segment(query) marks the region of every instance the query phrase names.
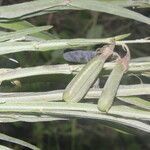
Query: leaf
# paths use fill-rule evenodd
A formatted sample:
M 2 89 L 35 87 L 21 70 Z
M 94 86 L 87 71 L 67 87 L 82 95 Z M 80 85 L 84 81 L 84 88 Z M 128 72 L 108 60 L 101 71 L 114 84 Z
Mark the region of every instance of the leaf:
M 150 102 L 138 97 L 132 97 L 128 96 L 122 97 L 118 96 L 120 97 L 117 97 L 118 99 L 127 103 L 129 103 L 139 107 L 140 108 L 144 108 L 145 109 L 150 110 Z
M 69 3 L 72 6 L 77 7 L 82 9 L 86 9 L 94 11 L 103 12 L 119 16 L 132 19 L 134 20 L 148 24 L 150 24 L 150 19 L 141 14 L 127 9 L 116 5 L 109 4 L 109 2 L 103 2 L 95 0 L 74 0 Z
M 142 73 L 142 75 L 146 77 L 150 77 L 150 72 L 146 72 Z
M 7 93 L 2 93 L 1 91 L 0 96 L 1 96 L 0 103 L 1 104 L 8 102 L 18 103 L 21 102 L 48 102 L 57 101 L 61 101 L 62 99 L 63 91 L 65 90 L 53 90 L 55 91 L 39 92 L 25 92 L 19 93 L 21 92 Z M 117 97 L 120 96 L 125 96 L 142 95 L 149 95 L 150 93 L 150 84 L 141 84 L 143 85 L 137 84 L 139 85 L 135 85 L 119 86 L 119 88 L 117 93 Z M 100 97 L 102 90 L 103 89 L 94 89 L 92 88 L 87 94 L 85 98 L 86 99 L 90 102 L 92 99 L 97 99 Z M 48 70 L 50 70 L 50 68 L 45 68 Z M 34 72 L 36 71 L 34 70 L 32 71 Z M 42 70 L 39 71 L 42 72 Z M 32 70 L 32 68 L 30 69 Z M 38 71 L 38 68 L 37 69 Z M 28 70 L 27 71 L 28 73 Z M 92 101 L 93 102 L 94 100 Z
M 0 23 L 0 27 L 13 30 L 21 30 L 33 27 L 35 27 L 35 26 L 28 22 L 24 20 L 20 21 L 10 22 L 3 23 Z M 49 34 L 51 33 L 45 32 L 41 32 L 32 34 L 31 35 L 38 38 L 46 39 L 44 40 L 53 39 L 54 38 L 53 35 Z
M 43 114 L 48 114 L 52 111 L 57 110 L 64 110 L 81 111 L 89 111 L 94 113 L 103 114 L 103 112 L 99 111 L 96 104 L 82 103 L 74 103 L 58 102 L 36 102 L 30 103 L 32 102 L 23 102 L 19 101 L 21 102 L 8 102 L 1 104 L 0 105 L 0 112 L 3 113 L 7 112 L 8 113 L 33 113 L 42 115 Z M 143 110 L 130 107 L 122 105 L 117 105 L 119 106 L 112 106 L 108 112 L 108 115 L 114 115 L 122 117 L 125 117 L 133 119 L 137 119 L 143 121 L 145 120 L 150 121 L 150 111 Z
M 148 0 L 99 0 L 97 1 L 109 2 L 109 4 L 116 5 L 124 7 L 139 7 L 143 8 L 150 7 L 150 1 Z
M 39 16 L 45 14 L 51 13 L 59 11 L 68 10 L 84 10 L 81 8 L 68 5 L 63 5 L 65 6 L 60 6 L 52 7 L 42 11 L 26 15 L 27 16 L 22 16 L 21 19 L 24 19 L 32 17 Z M 150 4 L 146 4 L 141 2 L 135 3 L 130 3 L 129 0 L 115 0 L 111 1 L 113 0 L 108 0 L 109 4 L 113 5 L 114 7 L 114 5 L 124 7 L 138 7 L 145 8 L 150 7 Z M 106 0 L 102 0 L 105 1 L 106 3 Z M 3 20 L 6 21 L 8 20 Z M 124 2 L 125 1 L 127 2 Z
M 19 30 L 24 29 L 35 26 L 30 23 L 24 20 L 22 21 L 17 21 L 4 23 L 0 23 L 0 27 L 13 30 Z
M 61 115 L 66 116 L 70 118 L 71 117 L 79 118 L 94 119 L 99 120 L 103 122 L 103 121 L 109 123 L 110 128 L 111 127 L 115 127 L 114 126 L 110 124 L 113 123 L 114 125 L 114 123 L 126 126 L 131 128 L 135 130 L 139 130 L 142 131 L 149 133 L 150 133 L 150 125 L 140 121 L 131 119 L 123 118 L 121 118 L 117 116 L 111 116 L 106 114 L 102 114 L 102 115 L 97 113 L 93 113 L 89 111 L 87 112 L 74 111 L 70 111 L 54 110 L 56 111 L 51 111 L 51 114 L 56 115 L 56 116 Z
M 130 61 L 134 62 L 150 62 L 150 56 L 145 56 L 147 57 L 141 57 L 135 58 Z
M 61 39 L 53 40 L 38 42 L 6 42 L 0 43 L 0 55 L 11 53 L 19 52 L 24 51 L 44 51 L 57 50 L 69 48 L 74 48 L 84 46 L 88 46 L 103 43 L 109 43 L 113 40 L 115 39 L 116 40 L 124 39 L 124 38 L 129 36 L 131 34 L 122 34 L 124 35 L 119 35 L 114 37 L 102 39 Z
M 23 37 L 23 36 L 30 35 L 31 34 L 40 32 L 44 30 L 47 30 L 53 27 L 51 26 L 42 26 L 40 27 L 32 27 L 25 29 L 19 30 L 15 32 L 8 32 L 7 34 L 0 36 L 0 42 L 8 40 L 11 40 Z
M 22 68 L 10 69 L 0 69 L 0 82 L 7 80 L 11 80 L 19 78 L 28 77 L 39 75 L 62 74 L 76 74 L 82 69 L 83 65 L 78 65 L 74 66 L 66 64 L 61 64 L 63 65 L 48 65 L 38 66 Z M 150 73 L 145 71 L 148 70 L 150 69 L 150 63 L 130 63 L 129 68 L 130 66 L 130 72 L 139 73 L 137 74 L 142 73 L 142 75 L 147 77 L 150 76 Z M 104 72 L 109 73 L 112 68 L 114 67 L 114 63 L 105 63 L 104 68 Z M 132 95 L 136 93 L 136 87 L 129 85 L 127 90 L 127 87 L 122 94 L 126 94 L 131 90 L 131 93 Z M 148 88 L 147 91 L 142 90 L 147 86 L 143 84 L 142 83 L 141 87 L 142 88 L 137 91 L 142 94 L 143 92 L 143 94 L 149 90 Z M 130 89 L 133 89 L 133 92 L 132 90 Z M 144 73 L 141 72 L 143 72 L 144 71 Z M 148 87 L 148 84 L 147 85 Z M 128 90 L 129 88 L 129 91 Z
M 0 122 L 3 123 L 16 122 L 20 121 L 27 122 L 40 122 L 49 121 L 64 120 L 69 120 L 66 118 L 59 117 L 55 117 L 48 115 L 33 115 L 27 114 L 29 115 L 25 114 L 26 115 L 22 114 L 14 114 L 16 113 L 10 114 L 1 113 L 0 116 Z
M 42 10 L 44 10 L 51 7 L 58 6 L 66 4 L 67 3 L 63 1 L 65 0 L 38 0 L 39 1 L 34 1 L 21 3 L 12 5 L 5 6 L 1 6 L 0 9 L 0 18 L 6 18 L 8 19 L 20 17 L 25 15 L 41 11 Z
M 149 18 L 146 17 L 140 14 L 133 11 L 131 11 L 122 7 L 135 7 L 133 6 L 142 7 L 150 7 L 150 6 L 149 2 L 137 1 L 139 2 L 134 2 L 126 0 L 115 0 L 111 1 L 107 0 L 107 2 L 103 0 L 87 0 L 89 1 L 84 0 L 79 3 L 78 2 L 81 0 L 73 0 L 73 3 L 72 1 L 70 6 L 69 3 L 69 1 L 61 0 L 50 0 L 52 1 L 46 0 L 37 0 L 35 1 L 27 2 L 23 3 L 6 6 L 1 6 L 0 9 L 0 14 L 1 22 L 5 21 L 9 21 L 8 19 L 18 18 L 23 19 L 41 15 L 56 11 L 65 10 L 78 10 L 87 9 L 91 10 L 104 12 L 116 15 L 123 17 L 129 18 L 142 22 L 149 24 L 150 24 Z M 76 2 L 77 2 L 77 6 L 76 7 Z M 75 5 L 72 5 L 72 3 L 75 4 Z M 93 8 L 92 5 L 95 5 Z M 79 5 L 81 4 L 82 6 Z M 104 4 L 104 8 L 103 6 Z
M 107 121 L 114 122 L 133 127 L 133 128 L 142 130 L 146 132 L 150 132 L 150 127 L 149 125 L 142 122 L 133 120 L 133 119 L 137 119 L 142 121 L 146 120 L 149 121 L 150 119 L 150 112 L 148 111 L 137 109 L 134 108 L 121 105 L 117 106 L 112 106 L 107 114 L 101 112 L 97 109 L 97 105 L 95 104 L 91 104 L 79 103 L 69 104 L 65 102 L 48 102 L 44 101 L 32 102 L 28 101 L 20 102 L 9 101 L 0 105 L 0 110 L 1 114 L 5 112 L 10 113 L 17 113 L 23 115 L 23 114 L 27 114 L 29 112 L 36 115 L 51 115 L 58 118 L 63 117 L 70 116 L 71 112 L 73 118 L 74 117 L 87 118 L 94 119 L 98 119 Z
M 22 140 L 14 138 L 15 137 L 11 137 L 7 135 L 0 133 L 0 139 L 6 141 L 10 142 L 24 146 L 34 150 L 38 150 L 40 149 L 35 146 Z
M 2 145 L 0 145 L 0 150 L 14 150 L 10 148 Z

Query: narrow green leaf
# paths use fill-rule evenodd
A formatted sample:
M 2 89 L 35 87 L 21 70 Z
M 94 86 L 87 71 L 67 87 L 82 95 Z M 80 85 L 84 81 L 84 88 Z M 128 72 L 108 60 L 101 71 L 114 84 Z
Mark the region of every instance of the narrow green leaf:
M 110 125 L 112 124 L 110 123 L 115 123 L 123 125 L 137 130 L 137 129 L 145 132 L 150 133 L 150 125 L 140 121 L 131 119 L 123 118 L 121 118 L 117 116 L 113 116 L 102 114 L 93 113 L 89 111 L 87 112 L 74 111 L 70 111 L 54 110 L 56 111 L 51 111 L 51 114 L 58 116 L 56 115 L 62 115 L 68 117 L 84 118 L 89 119 L 97 119 L 99 120 L 108 122 L 110 127 L 114 127 Z
M 23 102 L 19 101 L 21 102 L 5 102 L 7 103 L 0 104 L 0 112 L 3 113 L 7 112 L 8 113 L 30 113 L 45 114 L 49 114 L 49 112 L 57 110 L 65 110 L 82 111 L 89 111 L 95 113 L 104 114 L 104 113 L 98 110 L 96 104 L 75 103 L 57 102 L 40 102 L 42 101 L 32 103 L 27 101 L 28 102 Z M 150 121 L 150 111 L 143 110 L 137 109 L 134 108 L 121 105 L 116 105 L 118 106 L 112 106 L 109 111 L 108 113 L 109 115 L 113 115 L 130 118 L 134 119 L 138 119 L 143 121 L 145 120 Z M 62 115 L 61 117 L 63 117 Z
M 131 61 L 134 62 L 144 62 L 142 61 L 146 62 L 150 62 L 150 56 L 145 56 L 147 57 L 141 57 L 132 59 Z
M 13 30 L 21 30 L 33 27 L 35 27 L 35 26 L 28 22 L 24 20 L 20 21 L 16 21 L 12 22 L 0 23 L 0 27 Z M 39 33 L 38 33 L 30 34 L 35 37 L 40 38 L 47 40 L 53 39 L 51 38 L 53 37 L 50 33 L 46 32 L 41 32 Z
M 8 40 L 12 40 L 15 39 L 20 38 L 27 35 L 31 35 L 31 34 L 40 32 L 44 30 L 47 30 L 53 27 L 51 26 L 43 26 L 39 27 L 33 27 L 25 29 L 19 30 L 14 32 L 10 32 L 4 35 L 0 36 L 0 42 Z
M 2 145 L 0 145 L 0 150 L 14 150 L 10 148 Z
M 3 123 L 16 122 L 20 121 L 25 122 L 40 122 L 49 121 L 64 120 L 68 120 L 67 118 L 61 117 L 56 117 L 48 115 L 37 115 L 23 114 L 19 114 L 13 113 L 9 114 L 5 113 L 1 113 L 0 116 L 0 122 Z
M 19 52 L 24 51 L 44 51 L 57 50 L 69 48 L 74 48 L 84 46 L 88 46 L 103 43 L 109 43 L 113 40 L 119 40 L 127 36 L 129 36 L 129 34 L 123 34 L 125 35 L 121 35 L 109 38 L 101 39 L 69 39 L 51 40 L 39 42 L 6 42 L 0 43 L 0 55 L 11 53 Z
M 40 149 L 35 146 L 22 140 L 14 138 L 15 137 L 11 137 L 7 135 L 0 133 L 0 139 L 6 141 L 10 142 L 24 146 L 34 150 L 38 150 Z
M 150 77 L 150 72 L 146 72 L 142 73 L 142 75 L 146 77 Z
M 12 30 L 20 30 L 32 27 L 33 27 L 35 26 L 30 23 L 24 20 L 22 21 L 17 21 L 4 23 L 0 23 L 0 27 Z
M 114 37 L 115 42 L 116 41 L 124 39 L 131 35 L 131 33 L 129 33 L 120 35 Z
M 141 22 L 148 24 L 150 24 L 150 18 L 147 17 L 141 14 L 127 9 L 116 5 L 109 4 L 109 2 L 105 2 L 94 0 L 74 0 L 72 1 L 70 2 L 72 3 L 68 3 L 72 6 L 84 9 L 86 9 L 94 11 L 103 12 L 111 14 L 116 15 L 123 17 L 128 18 Z
M 11 80 L 19 78 L 34 76 L 39 75 L 62 74 L 77 74 L 83 67 L 83 65 L 75 65 L 64 64 L 60 65 L 48 65 L 38 66 L 22 68 L 10 69 L 11 68 L 4 69 L 6 68 L 0 69 L 0 82 L 4 81 L 5 80 Z M 144 71 L 150 70 L 150 63 L 146 62 L 141 62 L 143 63 L 130 63 L 129 66 L 129 72 L 135 73 L 139 74 L 139 73 L 143 75 L 143 76 L 150 77 L 150 73 Z M 105 71 L 109 73 L 113 68 L 114 67 L 114 63 L 113 62 L 111 63 L 105 63 L 103 67 L 105 74 Z M 130 86 L 132 87 L 131 84 Z
M 117 106 L 112 106 L 109 111 L 108 113 L 114 115 L 118 115 L 123 117 L 132 118 L 143 120 L 147 120 L 150 121 L 150 111 L 146 110 L 139 109 L 130 107 L 129 106 L 119 105 L 115 105 Z
M 52 7 L 42 11 L 26 15 L 21 17 L 20 19 L 24 19 L 33 17 L 42 15 L 55 12 L 65 10 L 85 10 L 81 8 L 68 5 L 63 5 L 65 6 L 60 6 Z M 143 2 L 133 2 L 133 3 L 128 0 L 108 0 L 107 3 L 111 4 L 112 6 L 117 5 L 115 6 L 128 7 L 138 7 L 145 8 L 150 7 L 150 6 L 149 2 L 148 4 Z M 103 0 L 103 2 L 107 2 L 105 1 L 107 0 Z M 8 20 L 4 20 L 2 21 L 6 21 Z
M 96 0 L 80 1 L 78 0 L 71 2 L 71 5 L 65 5 L 70 2 L 69 1 L 59 0 L 47 1 L 49 0 L 37 0 L 39 1 L 34 1 L 17 4 L 8 6 L 1 6 L 0 9 L 0 18 L 2 18 L 1 21 L 8 21 L 4 19 L 6 18 L 9 19 L 11 18 L 22 17 L 22 19 L 39 15 L 46 14 L 52 11 L 64 10 L 71 9 L 87 9 L 96 11 L 100 11 L 116 15 L 124 17 L 129 18 L 142 22 L 149 24 L 150 24 L 149 21 L 150 22 L 148 18 L 140 14 L 133 11 L 131 11 L 123 7 L 135 6 L 144 7 L 150 7 L 150 4 L 146 2 L 130 2 L 126 0 L 125 2 L 121 1 L 100 1 Z M 34 8 L 31 6 L 35 6 Z
M 4 93 L 0 92 L 0 104 L 2 104 L 6 102 L 13 102 L 17 103 L 22 102 L 27 102 L 27 101 L 32 103 L 33 102 L 47 102 L 58 101 L 62 101 L 63 91 L 65 90 L 54 90 L 56 91 L 38 92 L 22 92 Z M 143 95 L 150 95 L 150 84 L 136 84 L 138 85 L 133 85 L 119 86 L 119 88 L 117 92 L 117 96 L 126 96 Z M 98 99 L 100 96 L 102 92 L 102 89 L 91 88 L 88 92 L 84 99 L 86 99 L 90 102 L 92 102 Z
M 14 114 L 10 113 L 12 114 L 1 113 L 0 116 L 0 122 L 3 123 L 16 122 L 20 121 L 27 122 L 40 122 L 49 121 L 64 120 L 68 120 L 68 119 L 61 117 L 55 117 L 48 115 L 38 115 L 22 114 L 18 114 L 12 113 Z
M 1 6 L 0 9 L 0 18 L 6 18 L 8 19 L 20 17 L 25 15 L 41 11 L 51 7 L 63 5 L 64 5 L 67 3 L 63 0 L 40 0 L 36 1 L 33 1 L 27 2 L 11 5 L 5 6 Z
M 0 31 L 0 36 L 6 35 L 8 32 L 2 31 Z
M 109 4 L 116 5 L 124 7 L 142 7 L 143 8 L 150 7 L 150 1 L 148 0 L 96 0 L 99 1 L 108 2 Z
M 147 109 L 150 110 L 150 102 L 138 97 L 132 97 L 130 96 L 120 97 L 121 96 L 117 97 L 118 99 L 127 103 L 132 104 L 141 108 Z

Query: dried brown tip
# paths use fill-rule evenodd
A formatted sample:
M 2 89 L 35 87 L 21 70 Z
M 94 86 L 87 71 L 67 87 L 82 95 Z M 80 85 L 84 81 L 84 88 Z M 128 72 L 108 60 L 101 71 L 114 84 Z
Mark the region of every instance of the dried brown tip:
M 126 55 L 122 58 L 120 60 L 123 65 L 125 69 L 125 71 L 127 71 L 129 67 L 130 57 L 130 51 L 127 45 L 125 44 L 122 45 L 122 46 L 125 51 L 126 49 Z
M 111 44 L 105 45 L 101 48 L 99 48 L 95 51 L 97 51 L 97 55 L 102 54 L 107 55 L 111 55 L 109 54 L 113 53 L 115 47 L 115 43 L 114 40 Z

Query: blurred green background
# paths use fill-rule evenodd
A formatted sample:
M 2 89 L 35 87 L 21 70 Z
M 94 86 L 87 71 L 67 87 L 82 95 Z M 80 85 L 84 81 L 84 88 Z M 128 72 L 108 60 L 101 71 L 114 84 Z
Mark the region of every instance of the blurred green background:
M 76 119 L 68 121 L 58 121 L 38 123 L 17 123 L 1 124 L 0 127 L 1 132 L 2 132 L 15 137 L 36 145 L 43 150 L 106 150 L 110 149 L 115 150 L 146 150 L 150 149 L 149 135 L 137 134 L 134 135 L 124 134 L 107 127 L 105 127 L 97 121 L 91 120 L 74 120 Z M 121 34 L 131 33 L 131 36 L 127 39 L 135 39 L 147 37 L 150 35 L 150 28 L 148 25 L 132 20 L 124 18 L 103 13 L 99 13 L 87 11 L 62 11 L 49 14 L 28 19 L 29 22 L 37 26 L 44 25 L 53 25 L 53 29 L 50 30 L 50 33 L 53 34 L 53 38 L 84 38 L 100 38 L 109 37 Z M 60 51 L 50 52 L 23 52 L 1 56 L 0 57 L 0 67 L 6 67 L 10 68 L 35 66 L 39 65 L 54 64 L 66 63 L 62 56 L 63 52 L 61 49 Z M 22 87 L 15 87 L 12 83 L 8 82 L 3 82 L 0 88 L 1 91 L 46 91 L 60 89 L 64 88 L 68 84 L 72 77 L 73 76 L 62 75 L 64 76 L 56 75 L 49 76 L 41 76 L 26 78 L 21 79 Z M 131 54 L 132 58 L 146 56 L 150 55 L 148 44 L 130 44 L 129 47 L 131 50 Z M 12 4 L 23 2 L 26 0 L 3 0 L 1 5 Z M 136 11 L 141 13 L 149 17 L 150 15 L 150 9 L 136 9 Z M 12 62 L 7 59 L 7 57 L 15 58 L 19 63 Z M 94 49 L 98 46 L 94 47 L 89 47 L 85 49 L 87 50 Z M 15 149 L 17 150 L 24 149 L 17 145 Z M 132 77 L 131 76 L 132 80 L 137 80 L 137 84 L 139 81 L 136 77 Z M 142 79 L 147 81 L 148 83 L 148 79 Z

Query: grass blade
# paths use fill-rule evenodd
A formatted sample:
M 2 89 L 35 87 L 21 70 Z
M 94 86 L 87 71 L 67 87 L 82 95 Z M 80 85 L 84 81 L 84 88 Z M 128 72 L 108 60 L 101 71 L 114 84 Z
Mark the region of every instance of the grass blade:
M 84 65 L 73 65 L 63 64 L 61 65 L 47 65 L 31 67 L 21 68 L 12 69 L 8 68 L 7 69 L 5 68 L 0 69 L 0 82 L 7 80 L 11 80 L 19 78 L 28 77 L 39 75 L 43 75 L 58 74 L 76 74 L 82 69 Z M 150 70 L 150 63 L 148 62 L 142 62 L 140 63 L 130 63 L 129 66 L 129 72 L 140 74 L 142 73 L 143 77 L 144 76 L 150 77 L 150 73 L 145 71 L 147 71 Z M 115 64 L 113 63 L 105 63 L 103 67 L 104 71 L 104 72 L 109 73 L 113 68 Z M 143 73 L 141 72 L 145 72 Z
M 1 91 L 0 96 L 0 103 L 11 102 L 31 102 L 41 102 L 48 101 L 46 102 L 57 101 L 61 101 L 62 99 L 63 94 L 63 90 L 54 90 L 56 91 L 38 92 L 26 92 L 2 93 Z M 119 86 L 119 88 L 117 92 L 117 96 L 126 96 L 143 95 L 150 95 L 150 84 L 139 84 L 137 85 Z M 100 96 L 102 92 L 102 89 L 95 89 L 91 88 L 85 97 L 88 101 L 92 101 L 92 102 L 98 99 Z
M 5 93 L 0 92 L 0 103 L 2 103 L 2 104 L 6 102 L 13 101 L 11 102 L 15 102 L 24 101 L 22 102 L 28 101 L 32 102 L 39 101 L 61 101 L 62 99 L 63 94 L 63 90 L 54 90 L 56 91 L 38 92 L 23 92 Z M 117 96 L 127 96 L 144 95 L 150 95 L 150 84 L 138 84 L 136 85 L 131 85 L 123 86 L 119 86 L 119 88 L 117 92 Z M 102 92 L 102 89 L 96 89 L 91 88 L 85 97 L 86 100 L 87 98 L 89 102 L 91 99 L 95 99 L 95 100 L 99 98 Z
M 88 46 L 103 43 L 111 43 L 111 41 L 115 39 L 116 40 L 124 39 L 124 38 L 129 36 L 129 34 L 123 34 L 125 35 L 121 35 L 109 38 L 101 39 L 69 39 L 53 40 L 38 42 L 6 42 L 0 43 L 0 55 L 11 53 L 19 52 L 24 51 L 44 51 L 57 50 L 69 48 L 74 48 L 84 46 Z
M 110 123 L 115 123 L 130 127 L 131 128 L 140 130 L 145 132 L 150 133 L 150 125 L 142 122 L 140 121 L 135 120 L 131 119 L 127 119 L 113 116 L 97 114 L 94 114 L 90 112 L 86 112 L 72 111 L 66 111 L 54 110 L 56 111 L 51 111 L 51 114 L 53 114 L 57 116 L 58 115 L 62 115 L 68 117 L 84 118 L 89 119 L 93 119 L 100 120 L 108 122 L 110 127 L 114 127 L 110 125 L 112 124 Z
M 21 30 L 33 27 L 35 27 L 35 26 L 28 22 L 24 20 L 22 21 L 9 22 L 5 23 L 0 23 L 0 27 L 12 30 L 16 30 L 17 32 L 17 30 Z M 46 32 L 41 32 L 32 34 L 31 35 L 35 37 L 40 38 L 47 40 L 49 40 L 53 38 L 53 37 L 50 33 Z
M 42 115 L 43 114 L 49 114 L 50 111 L 58 110 L 62 110 L 62 111 L 66 110 L 81 111 L 94 112 L 92 113 L 104 114 L 104 113 L 98 110 L 96 104 L 75 103 L 57 102 L 37 102 L 33 102 L 33 103 L 26 101 L 28 102 L 8 102 L 1 104 L 0 105 L 0 112 L 3 113 L 26 113 L 34 113 Z M 143 110 L 137 109 L 131 107 L 120 105 L 116 106 L 112 106 L 109 111 L 108 114 L 109 115 L 114 115 L 118 116 L 123 117 L 134 119 L 145 120 L 150 121 L 150 111 Z
M 146 72 L 142 73 L 142 75 L 146 77 L 150 77 L 150 72 Z
M 44 10 L 48 8 L 56 6 L 64 5 L 67 3 L 63 1 L 65 0 L 49 0 L 51 1 L 45 0 L 39 0 L 37 1 L 26 2 L 18 4 L 17 4 L 6 6 L 1 6 L 0 9 L 0 18 L 5 19 L 5 18 L 9 19 L 16 18 L 26 15 L 37 12 Z
M 136 1 L 132 0 L 107 0 L 109 3 L 109 4 L 116 5 L 124 7 L 139 7 L 137 8 L 141 7 L 139 8 L 145 8 L 150 7 L 150 2 L 146 0 L 141 1 L 139 0 Z M 101 1 L 106 2 L 106 0 L 97 0 L 97 1 Z
M 52 28 L 52 26 L 42 26 L 40 27 L 33 27 L 25 29 L 19 30 L 14 32 L 10 32 L 4 35 L 0 36 L 0 42 L 8 40 L 11 40 L 23 37 L 24 36 L 29 35 L 40 32 L 44 30 L 47 30 Z
M 3 150 L 14 150 L 10 148 L 2 145 L 0 145 L 0 149 Z
M 147 17 L 141 14 L 127 9 L 116 5 L 109 4 L 109 2 L 105 2 L 94 0 L 75 0 L 71 1 L 70 5 L 76 7 L 84 9 L 86 9 L 94 11 L 103 12 L 111 14 L 116 15 L 123 17 L 128 18 L 141 22 L 148 24 L 150 24 L 150 19 Z
M 129 97 L 131 96 L 121 97 L 120 96 L 116 98 L 118 98 L 118 99 L 127 103 L 132 104 L 139 107 L 140 108 L 141 108 L 145 109 L 150 110 L 150 102 L 138 97 Z
M 34 150 L 38 150 L 40 149 L 35 146 L 22 140 L 14 138 L 15 137 L 11 137 L 7 135 L 0 133 L 0 139 L 6 141 L 10 142 L 21 145 L 25 147 L 27 147 Z

